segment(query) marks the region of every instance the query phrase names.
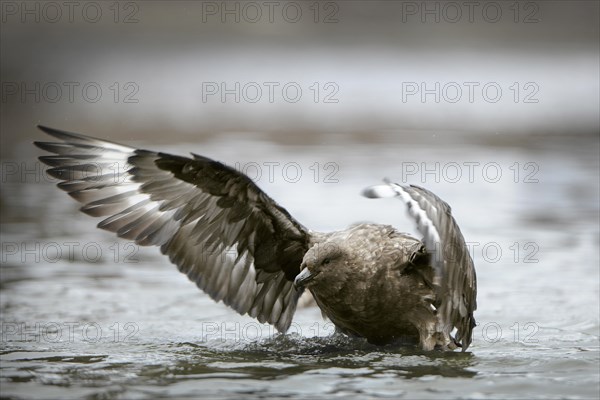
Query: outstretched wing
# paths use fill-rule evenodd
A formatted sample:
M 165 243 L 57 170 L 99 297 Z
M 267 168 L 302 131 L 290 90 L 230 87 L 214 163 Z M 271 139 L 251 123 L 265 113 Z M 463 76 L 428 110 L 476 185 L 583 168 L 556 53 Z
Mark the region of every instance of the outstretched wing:
M 399 196 L 407 205 L 409 214 L 416 220 L 418 230 L 423 236 L 423 241 L 427 250 L 431 255 L 431 262 L 435 272 L 434 285 L 437 291 L 436 302 L 437 312 L 440 328 L 449 334 L 453 328 L 457 329 L 456 338 L 462 345 L 462 350 L 466 351 L 472 340 L 472 330 L 475 325 L 473 313 L 476 309 L 476 276 L 473 262 L 462 234 L 455 220 L 452 216 L 450 206 L 433 193 L 425 189 L 414 185 L 404 186 L 386 181 L 387 185 L 377 185 L 366 189 L 363 194 L 368 197 L 386 197 Z
M 97 226 L 144 246 L 155 245 L 185 274 L 216 301 L 222 301 L 243 315 L 247 313 L 261 322 L 268 322 L 284 333 L 289 328 L 300 293 L 293 286 L 294 277 L 298 274 L 302 259 L 308 248 L 309 234 L 304 228 L 253 183 L 248 177 L 225 165 L 197 154 L 190 158 L 132 148 L 111 142 L 40 126 L 42 130 L 61 142 L 34 142 L 38 147 L 56 155 L 39 157 L 41 161 L 52 167 L 47 171 L 50 175 L 61 180 L 58 187 L 83 204 L 81 211 L 92 216 L 107 217 Z

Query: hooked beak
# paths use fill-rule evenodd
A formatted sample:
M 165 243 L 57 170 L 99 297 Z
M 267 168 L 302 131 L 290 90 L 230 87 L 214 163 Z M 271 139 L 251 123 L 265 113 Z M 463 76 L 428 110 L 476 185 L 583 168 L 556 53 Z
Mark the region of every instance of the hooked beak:
M 308 268 L 304 268 L 296 277 L 294 281 L 294 287 L 297 289 L 303 288 L 306 284 L 313 280 L 317 275 L 319 273 L 313 274 Z

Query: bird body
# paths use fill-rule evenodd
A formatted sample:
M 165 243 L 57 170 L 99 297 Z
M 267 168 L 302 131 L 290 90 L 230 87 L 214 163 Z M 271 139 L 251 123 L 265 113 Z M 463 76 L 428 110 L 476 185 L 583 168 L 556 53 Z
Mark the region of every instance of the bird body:
M 43 131 L 61 142 L 34 142 L 37 146 L 55 155 L 39 157 L 49 166 L 48 173 L 61 181 L 57 186 L 83 204 L 81 211 L 94 217 L 105 217 L 97 226 L 144 246 L 155 245 L 192 281 L 216 301 L 222 301 L 236 311 L 274 325 L 281 333 L 288 330 L 300 296 L 307 287 L 325 315 L 345 334 L 366 338 L 370 343 L 381 344 L 397 341 L 418 343 L 424 350 L 461 348 L 465 351 L 471 342 L 476 304 L 476 280 L 474 267 L 463 237 L 446 203 L 424 188 L 398 185 L 390 182 L 368 188 L 362 193 L 368 197 L 398 197 L 405 202 L 424 239 L 419 240 L 388 225 L 356 224 L 345 230 L 327 233 L 309 231 L 266 194 L 247 176 L 219 162 L 193 153 L 191 158 L 138 149 L 99 139 L 40 126 Z
M 326 239 L 315 243 L 306 254 L 301 267 L 305 274 L 295 278 L 297 285 L 306 286 L 323 312 L 342 333 L 365 338 L 373 344 L 385 344 L 398 341 L 420 343 L 429 349 L 436 347 L 456 347 L 449 337 L 441 342 L 436 338 L 430 340 L 427 334 L 436 327 L 437 320 L 433 303 L 435 296 L 432 284 L 434 271 L 429 265 L 429 256 L 419 240 L 388 225 L 370 224 L 357 224 L 346 230 L 324 235 Z

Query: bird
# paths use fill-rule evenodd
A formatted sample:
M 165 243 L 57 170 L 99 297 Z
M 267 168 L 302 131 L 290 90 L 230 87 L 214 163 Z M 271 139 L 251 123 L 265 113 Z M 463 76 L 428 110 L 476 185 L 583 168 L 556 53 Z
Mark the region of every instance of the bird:
M 389 225 L 357 222 L 346 229 L 332 232 L 316 232 L 306 228 L 241 172 L 218 161 L 193 153 L 188 157 L 134 148 L 117 143 L 39 125 L 39 129 L 59 141 L 34 141 L 37 147 L 53 155 L 40 155 L 39 160 L 49 166 L 47 173 L 60 181 L 57 186 L 82 204 L 80 211 L 94 217 L 104 217 L 96 226 L 143 246 L 157 246 L 178 269 L 216 302 L 222 302 L 242 315 L 246 314 L 285 333 L 290 327 L 300 296 L 307 289 L 325 317 L 332 321 L 338 332 L 379 346 L 399 342 L 411 343 L 425 351 L 467 349 L 472 341 L 477 289 L 475 268 L 462 234 L 448 204 L 427 189 L 414 185 L 401 185 L 388 180 L 364 189 L 362 194 L 369 198 L 396 197 L 403 201 L 423 238 L 418 239 Z

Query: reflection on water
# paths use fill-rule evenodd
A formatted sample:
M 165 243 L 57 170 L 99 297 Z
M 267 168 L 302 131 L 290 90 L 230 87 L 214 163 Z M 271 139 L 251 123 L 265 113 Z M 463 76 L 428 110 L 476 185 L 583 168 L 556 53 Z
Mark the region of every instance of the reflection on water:
M 598 250 L 598 140 L 592 137 L 583 143 L 545 141 L 534 148 L 474 144 L 431 148 L 431 144 L 374 144 L 357 146 L 275 146 L 268 143 L 215 141 L 198 146 L 174 146 L 166 150 L 182 153 L 192 150 L 234 164 L 296 161 L 305 174 L 295 181 L 277 175 L 271 180 L 257 176 L 259 185 L 309 228 L 320 230 L 338 229 L 360 220 L 391 223 L 407 231 L 414 231 L 399 201 L 361 199 L 359 191 L 384 176 L 427 186 L 449 202 L 473 251 L 479 279 L 479 306 L 473 344 L 468 353 L 424 353 L 413 348 L 393 346 L 378 347 L 333 333 L 316 308 L 299 309 L 291 334 L 281 335 L 249 318 L 238 315 L 204 296 L 154 249 L 132 247 L 93 227 L 96 221 L 77 212 L 78 206 L 49 182 L 17 179 L 3 183 L 2 197 L 1 362 L 2 397 L 22 398 L 153 398 L 157 397 L 258 398 L 269 396 L 312 398 L 329 394 L 353 398 L 594 398 L 599 391 Z M 477 170 L 473 177 L 452 183 L 443 166 L 495 162 L 504 174 L 497 181 Z M 336 164 L 335 182 L 327 182 L 313 175 L 315 165 Z M 441 162 L 440 176 L 409 172 L 408 168 L 433 168 Z M 536 166 L 533 182 L 523 182 L 527 162 Z

